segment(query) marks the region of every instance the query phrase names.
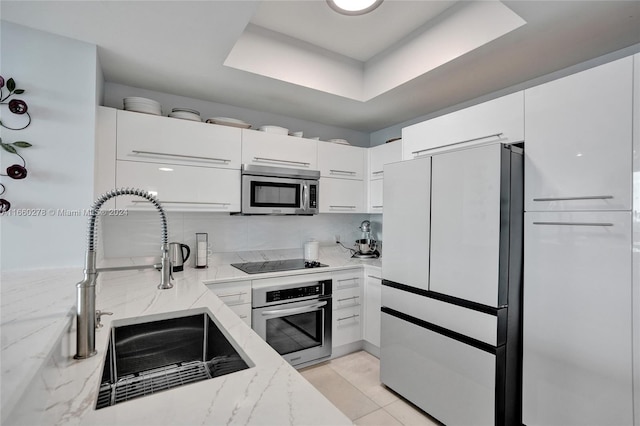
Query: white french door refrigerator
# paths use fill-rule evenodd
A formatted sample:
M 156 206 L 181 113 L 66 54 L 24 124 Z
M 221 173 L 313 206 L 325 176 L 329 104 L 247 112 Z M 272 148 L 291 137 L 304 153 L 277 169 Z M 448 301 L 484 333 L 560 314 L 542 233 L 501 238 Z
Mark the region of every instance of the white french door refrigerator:
M 494 144 L 462 148 L 385 166 L 383 227 L 385 239 L 385 253 L 382 258 L 381 381 L 441 422 L 452 425 L 504 425 L 521 424 L 521 323 L 523 188 L 523 158 L 521 146 Z

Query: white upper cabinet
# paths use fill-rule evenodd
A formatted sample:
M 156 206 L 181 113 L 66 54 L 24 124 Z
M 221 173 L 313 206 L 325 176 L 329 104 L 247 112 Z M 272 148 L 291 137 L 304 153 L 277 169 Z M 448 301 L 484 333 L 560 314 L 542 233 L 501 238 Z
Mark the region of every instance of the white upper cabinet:
M 283 167 L 299 169 L 304 169 L 317 170 L 318 166 L 317 159 L 317 141 L 303 138 L 285 135 L 281 135 L 253 130 L 242 129 L 242 163 L 266 166 Z
M 395 163 L 385 166 L 384 190 L 384 199 L 385 211 L 383 216 L 384 244 L 384 254 L 382 258 L 382 278 L 425 290 L 429 290 L 429 257 L 430 221 L 431 156 L 410 161 Z
M 401 161 L 402 157 L 402 143 L 399 141 L 373 147 L 368 150 L 369 158 L 369 165 L 368 170 L 369 180 L 368 203 L 368 213 L 382 213 L 383 209 L 383 187 L 384 165 L 396 162 Z
M 496 142 L 509 143 L 520 142 L 524 140 L 524 96 L 522 91 L 512 94 L 410 126 L 403 128 L 402 133 L 403 155 L 404 160 L 412 159 L 423 155 L 435 153 L 437 148 L 458 144 L 481 144 L 487 142 Z
M 237 128 L 164 117 L 134 112 L 117 110 L 117 159 L 144 162 L 194 165 L 206 167 L 212 167 L 240 169 L 241 147 L 241 131 Z
M 402 141 L 395 141 L 397 142 L 388 143 L 370 148 L 368 151 L 369 155 L 369 179 L 372 180 L 384 178 L 384 165 L 402 160 Z
M 628 57 L 526 90 L 525 95 L 526 138 L 525 155 L 525 210 L 530 211 L 593 210 L 627 210 L 631 208 L 632 129 L 633 59 Z
M 327 142 L 318 142 L 317 146 L 318 158 L 318 166 L 322 177 L 329 177 L 347 179 L 363 180 L 365 172 L 365 161 L 367 149 L 353 146 L 349 146 Z
M 365 201 L 365 190 L 364 181 L 330 178 L 320 178 L 319 213 L 362 213 L 366 212 Z
M 240 171 L 236 170 L 204 167 L 196 167 L 170 164 L 124 161 L 117 160 L 116 183 L 118 187 L 134 187 L 143 189 L 155 195 L 167 210 L 186 211 L 203 211 L 236 212 L 240 210 Z M 120 209 L 143 210 L 155 209 L 141 197 L 116 197 L 116 206 Z

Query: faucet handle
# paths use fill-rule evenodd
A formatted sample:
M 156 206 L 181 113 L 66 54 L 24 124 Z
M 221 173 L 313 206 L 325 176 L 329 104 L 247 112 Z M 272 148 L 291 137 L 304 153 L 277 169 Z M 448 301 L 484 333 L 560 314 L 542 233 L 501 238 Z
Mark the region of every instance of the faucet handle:
M 103 324 L 101 322 L 101 317 L 104 315 L 113 315 L 113 313 L 111 312 L 104 312 L 100 310 L 96 310 L 95 315 L 96 313 L 96 329 L 104 327 L 103 326 Z

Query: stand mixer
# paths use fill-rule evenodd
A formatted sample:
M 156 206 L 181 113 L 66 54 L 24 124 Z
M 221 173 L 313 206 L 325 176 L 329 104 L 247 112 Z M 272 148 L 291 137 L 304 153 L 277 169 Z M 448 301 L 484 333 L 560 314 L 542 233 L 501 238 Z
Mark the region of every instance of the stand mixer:
M 354 253 L 352 257 L 361 258 L 377 258 L 381 255 L 377 249 L 377 241 L 372 239 L 371 238 L 371 224 L 369 220 L 364 220 L 360 225 L 359 229 L 362 231 L 362 238 L 355 241 L 355 245 L 358 250 Z

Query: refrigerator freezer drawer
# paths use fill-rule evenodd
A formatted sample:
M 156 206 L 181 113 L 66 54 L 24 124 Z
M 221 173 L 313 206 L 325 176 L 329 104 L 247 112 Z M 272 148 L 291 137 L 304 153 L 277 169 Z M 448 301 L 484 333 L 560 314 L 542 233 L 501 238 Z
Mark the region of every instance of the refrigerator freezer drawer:
M 496 355 L 478 349 L 383 312 L 381 318 L 381 381 L 386 385 L 443 423 L 456 426 L 471 425 L 495 425 L 496 399 Z
M 382 305 L 389 308 L 467 336 L 493 346 L 497 346 L 503 344 L 506 337 L 506 332 L 499 338 L 498 316 L 477 311 L 438 300 L 401 290 L 387 285 L 382 285 Z M 499 329 L 506 331 L 506 324 Z M 506 316 L 501 316 L 501 319 L 506 320 Z

